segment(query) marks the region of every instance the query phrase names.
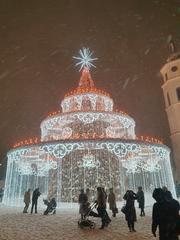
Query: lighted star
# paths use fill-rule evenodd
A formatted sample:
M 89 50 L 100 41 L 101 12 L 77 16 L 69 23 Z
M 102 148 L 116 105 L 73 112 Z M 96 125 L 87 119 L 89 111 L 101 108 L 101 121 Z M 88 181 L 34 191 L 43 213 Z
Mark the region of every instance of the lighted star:
M 80 66 L 79 72 L 80 71 L 85 67 L 87 67 L 89 70 L 92 66 L 93 67 L 97 68 L 96 67 L 92 62 L 98 59 L 99 58 L 92 58 L 93 52 L 90 51 L 89 48 L 83 48 L 79 50 L 79 56 L 73 56 L 74 60 L 75 59 L 79 61 L 74 65 L 76 66 Z

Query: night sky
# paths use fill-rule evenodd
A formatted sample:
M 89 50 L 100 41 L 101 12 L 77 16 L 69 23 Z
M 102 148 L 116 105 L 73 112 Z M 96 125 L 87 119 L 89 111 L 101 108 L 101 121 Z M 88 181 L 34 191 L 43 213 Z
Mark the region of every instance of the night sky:
M 180 0 L 95 0 L 88 1 L 80 0 L 54 0 L 18 1 L 0 0 L 0 122 L 0 162 L 4 162 L 0 172 L 3 177 L 6 163 L 6 153 L 14 143 L 24 139 L 40 135 L 40 123 L 50 112 L 59 110 L 60 102 L 66 92 L 77 86 L 80 74 L 73 64 L 72 56 L 77 54 L 80 47 L 89 47 L 99 59 L 96 63 L 97 68 L 90 71 L 97 87 L 102 88 L 111 94 L 115 102 L 115 107 L 125 111 L 136 120 L 136 135 L 150 135 L 162 138 L 166 144 L 170 147 L 169 130 L 164 104 L 163 93 L 161 88 L 162 82 L 159 71 L 166 60 L 169 53 L 167 42 L 168 36 L 172 35 L 178 48 L 180 40 Z

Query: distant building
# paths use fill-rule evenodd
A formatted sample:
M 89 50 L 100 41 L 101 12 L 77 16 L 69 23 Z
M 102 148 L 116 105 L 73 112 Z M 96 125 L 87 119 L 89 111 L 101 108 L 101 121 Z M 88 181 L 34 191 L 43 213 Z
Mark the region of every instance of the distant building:
M 164 82 L 162 86 L 163 91 L 164 95 L 166 111 L 169 123 L 170 129 L 170 135 L 172 143 L 173 149 L 173 155 L 175 167 L 175 179 L 179 181 L 180 181 L 180 52 L 178 53 L 173 52 L 167 60 L 166 64 L 164 65 L 160 71 L 163 77 Z

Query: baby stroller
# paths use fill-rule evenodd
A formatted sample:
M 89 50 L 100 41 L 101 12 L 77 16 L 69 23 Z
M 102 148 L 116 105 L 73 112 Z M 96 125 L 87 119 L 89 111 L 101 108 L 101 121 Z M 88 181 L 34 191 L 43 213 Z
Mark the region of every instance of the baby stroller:
M 56 214 L 56 206 L 57 206 L 55 198 L 52 198 L 51 201 L 45 200 L 46 199 L 43 200 L 45 205 L 47 205 L 47 209 L 44 211 L 44 215 L 48 215 L 49 213 Z
M 87 208 L 87 209 L 83 215 L 83 219 L 82 217 L 78 222 L 78 228 L 79 226 L 82 230 L 85 227 L 89 227 L 90 229 L 94 229 L 96 225 L 94 222 L 88 219 L 90 217 L 88 216 L 99 217 L 99 215 L 92 210 L 96 207 L 97 203 L 95 202 L 93 203 L 88 205 Z

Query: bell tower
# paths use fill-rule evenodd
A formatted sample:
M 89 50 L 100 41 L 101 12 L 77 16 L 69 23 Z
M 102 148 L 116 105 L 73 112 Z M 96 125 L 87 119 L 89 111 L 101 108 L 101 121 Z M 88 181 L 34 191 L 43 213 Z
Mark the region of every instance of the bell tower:
M 173 149 L 173 153 L 175 168 L 175 179 L 179 181 L 180 181 L 180 52 L 176 52 L 174 44 L 172 40 L 169 43 L 169 48 L 170 46 L 171 53 L 165 64 L 161 69 L 160 71 L 163 77 L 164 82 L 163 83 L 162 87 L 164 95 L 165 103 L 165 109 L 167 114 L 170 130 L 170 135 Z

